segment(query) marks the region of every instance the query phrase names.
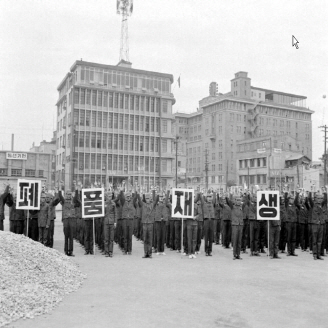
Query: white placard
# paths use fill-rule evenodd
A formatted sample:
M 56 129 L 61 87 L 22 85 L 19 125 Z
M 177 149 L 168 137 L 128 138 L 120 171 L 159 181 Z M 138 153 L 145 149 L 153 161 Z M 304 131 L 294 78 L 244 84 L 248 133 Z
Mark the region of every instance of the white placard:
M 257 191 L 257 220 L 279 220 L 280 218 L 280 206 L 279 191 Z
M 23 160 L 27 160 L 27 153 L 19 153 L 11 152 L 7 152 L 6 155 L 6 159 L 12 159 Z
M 189 189 L 173 188 L 172 191 L 172 210 L 171 214 L 173 218 L 194 218 L 194 191 L 193 189 Z
M 32 210 L 39 210 L 40 208 L 40 203 L 42 186 L 41 185 L 41 180 L 32 180 L 18 179 L 17 184 L 17 192 L 16 207 L 17 209 Z
M 90 189 L 82 189 L 82 218 L 90 218 L 101 217 L 105 216 L 104 201 L 104 188 L 94 188 Z

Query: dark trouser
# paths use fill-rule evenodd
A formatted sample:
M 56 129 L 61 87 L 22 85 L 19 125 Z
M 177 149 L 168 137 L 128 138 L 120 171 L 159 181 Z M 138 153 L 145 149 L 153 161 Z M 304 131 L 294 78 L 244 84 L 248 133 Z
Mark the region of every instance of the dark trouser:
M 52 248 L 53 246 L 54 229 L 54 220 L 51 220 L 50 223 L 48 230 L 47 242 L 47 246 Z
M 197 232 L 196 250 L 198 252 L 200 251 L 201 241 L 203 233 L 203 221 L 198 221 Z
M 4 231 L 4 228 L 3 219 L 0 219 L 0 231 Z
M 241 244 L 242 236 L 243 226 L 239 225 L 232 225 L 232 236 L 233 252 L 233 256 L 235 257 L 240 256 Z
M 113 249 L 114 233 L 114 224 L 104 224 L 104 242 L 105 252 L 108 253 L 113 253 Z
M 294 254 L 295 250 L 296 240 L 296 229 L 297 223 L 295 222 L 286 222 L 287 226 L 287 245 L 288 253 L 290 254 Z
M 323 237 L 322 229 L 323 225 L 317 224 L 312 224 L 312 240 L 313 244 L 312 248 L 313 252 L 313 256 L 320 256 L 321 247 L 322 241 L 322 235 Z
M 196 241 L 197 237 L 197 228 L 198 230 L 197 220 L 196 222 L 193 220 L 188 219 L 186 223 L 187 229 L 188 248 L 188 254 L 195 254 Z
M 285 251 L 287 239 L 287 223 L 285 222 L 281 222 L 280 239 L 279 246 L 279 248 L 281 251 Z
M 38 219 L 36 218 L 31 218 L 29 221 L 29 236 L 32 240 L 37 241 L 38 241 Z
M 306 223 L 299 223 L 299 239 L 300 245 L 302 250 L 306 250 L 306 242 L 305 238 L 306 232 Z
M 270 236 L 270 247 L 269 252 L 270 250 L 270 256 L 276 257 L 277 256 L 278 256 L 279 245 L 280 231 L 280 226 L 270 226 L 269 230 Z
M 84 245 L 84 240 L 85 222 L 83 218 L 81 221 L 80 237 L 79 238 L 81 244 Z
M 44 227 L 39 227 L 39 242 L 43 244 L 44 245 L 46 245 L 47 241 L 48 232 L 48 228 Z
M 267 220 L 260 220 L 259 223 L 259 246 L 260 250 L 263 250 L 265 246 L 266 248 L 267 246 Z
M 169 220 L 169 242 L 170 248 L 174 250 L 176 249 L 175 246 L 175 223 L 174 225 L 175 221 L 173 220 Z
M 122 219 L 118 219 L 117 222 L 117 226 L 115 230 L 115 240 L 118 244 L 120 248 L 123 248 L 124 246 L 123 236 L 122 221 L 123 221 Z
M 133 219 L 128 219 L 124 218 L 122 221 L 123 236 L 124 244 L 124 251 L 127 252 L 131 252 L 132 250 L 132 242 L 133 224 Z
M 65 239 L 65 244 L 64 248 L 65 254 L 68 254 L 73 252 L 73 240 L 74 222 L 74 218 L 73 220 L 70 218 L 64 218 L 63 221 L 63 228 Z
M 136 224 L 137 225 L 136 230 L 136 237 L 137 239 L 141 239 L 142 235 L 142 229 L 141 218 L 139 217 L 137 217 L 136 220 L 137 221 Z
M 223 220 L 223 227 L 222 234 L 223 240 L 222 242 L 224 247 L 229 247 L 231 240 L 231 221 L 229 220 Z
M 143 223 L 143 233 L 144 247 L 144 251 L 145 255 L 150 255 L 152 254 L 152 250 L 153 230 L 153 223 Z
M 187 224 L 186 220 L 183 220 L 183 248 L 185 253 L 188 254 L 188 248 L 187 231 Z
M 181 250 L 181 220 L 175 220 L 174 222 L 175 238 L 175 249 L 177 250 Z
M 325 223 L 321 225 L 322 227 L 322 238 L 321 249 L 320 253 L 323 257 L 324 253 L 325 246 L 326 240 L 326 223 Z
M 259 229 L 259 222 L 256 220 L 251 220 L 249 221 L 250 229 L 250 246 L 251 252 L 258 252 L 258 247 Z
M 84 243 L 85 251 L 88 252 L 92 252 L 93 250 L 93 220 L 91 219 L 86 219 L 88 220 L 84 220 Z
M 249 225 L 249 221 L 248 219 L 244 219 L 243 222 L 244 226 L 243 224 L 242 239 L 241 249 L 244 251 L 246 250 L 247 245 L 248 233 Z
M 326 222 L 326 237 L 325 244 L 326 252 L 328 252 L 328 222 Z
M 18 234 L 23 234 L 24 230 L 24 221 L 22 220 L 13 220 L 11 226 L 11 230 L 12 228 L 11 232 Z
M 205 242 L 204 247 L 205 253 L 210 253 L 212 252 L 213 234 L 213 220 L 209 218 L 205 219 L 204 217 L 204 240 Z
M 217 245 L 218 244 L 220 240 L 221 224 L 221 220 L 219 219 L 214 219 L 213 222 L 213 243 L 214 241 Z
M 168 219 L 166 222 L 165 220 L 165 241 L 166 247 L 170 247 L 170 227 Z
M 164 221 L 156 221 L 155 224 L 156 228 L 157 242 L 157 252 L 161 253 L 164 252 L 165 233 L 166 227 L 166 222 Z
M 312 232 L 312 225 L 313 227 L 312 223 L 308 223 L 308 231 L 309 247 L 311 252 L 313 249 L 313 244 L 312 237 L 313 239 Z

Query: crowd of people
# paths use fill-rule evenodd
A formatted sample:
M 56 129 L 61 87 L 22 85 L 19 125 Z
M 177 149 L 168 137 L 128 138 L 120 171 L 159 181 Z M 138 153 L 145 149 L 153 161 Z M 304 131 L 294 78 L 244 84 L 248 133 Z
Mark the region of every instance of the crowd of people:
M 62 217 L 65 240 L 64 252 L 68 256 L 73 256 L 73 239 L 77 240 L 85 249 L 85 255 L 93 254 L 94 237 L 97 246 L 106 257 L 113 257 L 114 243 L 126 255 L 132 255 L 132 236 L 144 244 L 144 258 L 152 258 L 153 254 L 166 255 L 165 250 L 175 251 L 194 259 L 201 251 L 202 239 L 205 256 L 212 256 L 214 245 L 221 245 L 226 249 L 232 248 L 233 260 L 242 259 L 241 254 L 248 254 L 248 248 L 250 256 L 259 256 L 267 250 L 271 259 L 280 259 L 279 254 L 286 253 L 287 256 L 297 256 L 296 249 L 312 254 L 314 260 L 322 260 L 328 249 L 327 189 L 323 188 L 321 192 L 283 192 L 280 196 L 280 220 L 257 220 L 257 195 L 249 192 L 242 192 L 237 197 L 229 193 L 220 194 L 212 191 L 207 193 L 195 193 L 193 217 L 184 219 L 172 217 L 172 196 L 169 190 L 166 194 L 154 192 L 142 194 L 126 191 L 105 191 L 105 217 L 91 218 L 82 218 L 81 193 L 81 186 L 75 186 L 74 192 L 62 190 L 64 186 L 60 186 L 53 196 L 51 193 L 41 193 L 40 210 L 27 211 L 16 208 L 16 197 L 9 185 L 0 196 L 0 230 L 4 229 L 3 222 L 5 218 L 4 207 L 9 205 L 10 232 L 24 234 L 48 247 L 53 247 L 54 235 L 54 225 L 56 217 L 56 206 L 60 203 L 62 207 Z

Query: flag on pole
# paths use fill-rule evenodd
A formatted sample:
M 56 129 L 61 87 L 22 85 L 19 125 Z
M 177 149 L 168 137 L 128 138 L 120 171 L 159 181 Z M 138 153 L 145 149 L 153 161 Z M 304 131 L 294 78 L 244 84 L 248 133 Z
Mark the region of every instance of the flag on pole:
M 180 75 L 177 81 L 179 86 L 180 89 Z

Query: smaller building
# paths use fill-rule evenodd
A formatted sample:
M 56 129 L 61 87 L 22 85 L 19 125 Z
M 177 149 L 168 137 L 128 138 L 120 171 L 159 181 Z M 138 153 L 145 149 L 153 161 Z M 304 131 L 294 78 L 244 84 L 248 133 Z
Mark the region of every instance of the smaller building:
M 253 186 L 257 186 L 261 189 L 271 188 L 278 189 L 285 187 L 289 190 L 296 190 L 300 188 L 317 190 L 320 186 L 319 180 L 319 170 L 311 167 L 311 159 L 305 155 L 300 153 L 295 144 L 290 136 L 267 136 L 269 137 L 256 138 L 239 141 L 237 144 L 237 163 L 236 163 L 238 179 L 238 184 L 252 190 Z
M 45 185 L 49 190 L 54 189 L 55 183 L 54 174 L 55 156 L 51 153 L 27 152 L 9 151 L 0 151 L 0 185 L 9 184 L 16 190 L 18 179 L 24 179 L 41 180 L 43 185 Z

